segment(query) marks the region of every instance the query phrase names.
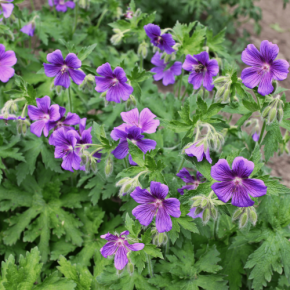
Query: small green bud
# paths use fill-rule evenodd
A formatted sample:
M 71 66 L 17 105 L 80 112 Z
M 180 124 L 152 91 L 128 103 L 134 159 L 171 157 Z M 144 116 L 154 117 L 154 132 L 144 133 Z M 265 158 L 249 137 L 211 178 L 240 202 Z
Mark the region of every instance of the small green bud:
M 232 219 L 234 220 L 238 219 L 243 212 L 243 208 L 238 208 L 233 214 Z
M 273 122 L 275 120 L 277 112 L 276 108 L 275 107 L 271 109 L 268 116 L 268 122 L 269 124 Z
M 208 203 L 208 201 L 205 197 L 205 199 L 201 200 L 201 206 L 200 204 L 201 208 L 207 207 L 206 206 Z
M 226 86 L 221 86 L 223 87 L 220 87 L 217 91 L 215 96 L 216 100 L 219 100 L 224 92 L 226 88 Z
M 55 86 L 55 90 L 57 95 L 60 95 L 62 92 L 63 91 L 62 86 Z
M 248 220 L 248 216 L 247 212 L 244 212 L 241 216 L 239 222 L 239 227 L 241 228 L 245 227 L 245 224 L 246 226 Z
M 202 218 L 204 224 L 205 224 L 209 221 L 210 217 L 210 209 L 207 207 L 206 209 L 205 207 Z
M 215 207 L 211 207 L 210 211 L 211 215 L 211 217 L 215 220 L 216 220 L 218 216 L 218 212 L 216 208 Z
M 81 157 L 81 166 L 85 166 L 88 162 L 88 156 L 85 154 L 84 153 Z
M 18 109 L 17 103 L 13 102 L 11 106 L 11 110 L 15 113 L 17 113 Z
M 130 275 L 131 277 L 134 273 L 134 263 L 133 265 L 130 261 L 127 265 L 127 268 L 128 272 Z
M 196 215 L 202 212 L 203 210 L 203 208 L 199 207 L 197 207 L 195 211 L 195 213 Z
M 116 184 L 117 187 L 121 186 L 130 181 L 132 179 L 128 177 L 124 177 L 123 179 L 119 180 Z
M 148 52 L 148 45 L 144 40 L 139 46 L 137 51 L 137 55 L 143 58 L 144 60 L 147 56 Z
M 222 101 L 222 103 L 226 103 L 229 102 L 230 89 L 227 89 L 224 93 Z
M 285 151 L 288 155 L 289 153 L 289 151 L 288 144 L 285 144 Z
M 199 207 L 201 204 L 201 199 L 197 199 L 199 200 L 195 200 L 192 205 L 192 207 Z
M 239 100 L 237 96 L 234 96 L 233 99 L 234 104 L 235 103 L 239 103 Z
M 284 112 L 283 113 L 283 109 L 278 109 L 277 112 L 277 121 L 280 123 L 282 121 Z
M 113 168 L 113 161 L 111 157 L 108 157 L 106 161 L 105 169 L 105 173 L 106 177 L 108 177 L 112 174 Z
M 222 82 L 226 82 L 230 79 L 229 78 L 225 76 L 222 76 L 217 78 L 212 82 L 215 84 L 224 83 Z
M 257 214 L 254 208 L 252 207 L 251 206 L 249 214 L 250 220 L 251 221 L 253 225 L 255 225 L 257 221 Z
M 262 117 L 264 118 L 268 118 L 267 117 L 271 108 L 269 105 L 268 107 L 266 107 L 262 113 Z
M 91 164 L 90 165 L 92 172 L 96 173 L 98 171 L 97 164 L 96 160 L 95 159 L 91 159 Z
M 95 77 L 93 75 L 89 74 L 88 74 L 83 81 L 79 86 L 79 89 L 82 90 L 87 90 L 92 91 L 94 89 L 95 85 Z

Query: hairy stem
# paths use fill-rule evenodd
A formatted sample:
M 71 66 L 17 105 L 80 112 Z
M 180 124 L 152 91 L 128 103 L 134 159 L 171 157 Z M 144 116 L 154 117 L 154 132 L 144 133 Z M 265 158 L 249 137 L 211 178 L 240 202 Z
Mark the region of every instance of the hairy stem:
M 71 95 L 71 89 L 69 86 L 68 91 L 68 102 L 69 112 L 73 112 L 72 102 Z
M 184 69 L 182 69 L 181 77 L 179 82 L 178 95 L 178 99 L 182 98 L 181 97 L 180 95 L 181 93 L 182 81 L 184 73 Z M 183 56 L 182 63 L 184 62 L 185 56 Z
M 104 17 L 108 10 L 106 9 L 104 9 L 97 23 L 96 28 L 97 29 L 98 29 Z
M 148 272 L 151 279 L 153 276 L 153 270 L 151 260 L 147 254 L 146 255 L 148 266 Z
M 258 143 L 260 145 L 262 141 L 265 129 L 266 125 L 266 121 L 264 121 L 260 135 Z
M 183 157 L 182 161 L 181 161 L 177 171 L 177 173 L 182 169 L 185 162 L 185 160 Z

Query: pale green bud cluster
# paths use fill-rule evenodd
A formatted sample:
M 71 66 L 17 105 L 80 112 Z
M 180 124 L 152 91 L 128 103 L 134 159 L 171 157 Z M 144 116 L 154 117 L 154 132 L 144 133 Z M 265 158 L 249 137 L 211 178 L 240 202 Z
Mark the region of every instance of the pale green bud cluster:
M 208 196 L 204 195 L 198 195 L 191 198 L 192 203 L 191 208 L 196 207 L 195 213 L 196 215 L 201 213 L 202 212 L 203 212 L 202 216 L 202 220 L 205 225 L 209 221 L 211 217 L 213 220 L 217 220 L 218 215 L 218 211 L 216 208 L 216 206 L 225 204 L 218 200 L 213 191 L 211 191 L 211 192 Z
M 82 150 L 81 161 L 81 166 L 85 166 L 85 172 L 88 173 L 91 171 L 94 173 L 97 173 L 98 169 L 97 167 L 98 159 L 92 155 L 93 154 L 86 150 Z
M 144 60 L 147 56 L 148 52 L 148 45 L 144 40 L 139 46 L 137 52 L 137 54 L 138 56 L 143 58 Z
M 126 110 L 129 110 L 131 108 L 136 108 L 137 104 L 137 102 L 136 98 L 132 95 L 131 94 L 129 98 L 126 102 Z
M 260 127 L 258 119 L 251 119 L 246 121 L 244 126 L 247 128 L 247 127 L 251 127 L 251 134 L 253 135 L 255 133 L 259 133 L 260 131 Z
M 215 97 L 216 102 L 220 102 L 224 104 L 225 103 L 229 103 L 230 101 L 230 87 L 232 82 L 230 76 L 223 76 L 216 78 L 213 83 L 216 87 L 217 91 Z
M 113 160 L 110 155 L 109 156 L 106 161 L 105 168 L 105 173 L 106 177 L 108 177 L 112 174 L 113 170 Z
M 242 207 L 237 209 L 233 214 L 232 219 L 233 221 L 239 219 L 239 228 L 242 228 L 246 226 L 249 221 L 255 226 L 257 221 L 257 214 L 255 209 L 252 205 L 251 207 Z
M 50 87 L 50 91 L 55 91 L 58 96 L 61 95 L 62 91 L 64 90 L 62 86 L 56 86 L 54 85 L 54 81 L 52 81 Z
M 276 120 L 279 122 L 281 122 L 283 118 L 284 111 L 283 110 L 284 106 L 284 102 L 280 99 L 280 95 L 279 95 L 274 99 L 272 99 L 268 105 L 264 110 L 262 113 L 262 117 L 267 120 L 267 123 L 270 124 L 274 122 Z
M 80 90 L 85 91 L 85 90 L 89 91 L 93 91 L 95 87 L 95 76 L 91 75 L 93 74 L 88 74 L 80 85 L 78 86 Z
M 17 130 L 18 134 L 25 135 L 27 132 L 28 127 L 30 127 L 30 123 L 29 120 L 25 119 L 25 120 L 18 119 L 20 120 L 17 120 Z
M 152 232 L 154 235 L 153 240 L 153 244 L 159 247 L 163 246 L 161 245 L 166 245 L 168 241 L 168 237 L 166 233 L 165 232 L 163 233 L 159 233 L 155 227 L 152 231 Z
M 284 154 L 284 153 L 289 154 L 288 140 L 289 141 L 290 140 L 290 136 L 288 132 L 289 131 L 286 131 L 282 141 L 283 142 L 279 143 L 278 152 L 278 156 L 280 156 Z
M 125 33 L 130 31 L 130 29 L 129 29 L 122 31 L 120 29 L 116 28 L 114 28 L 113 31 L 115 33 L 111 38 L 110 40 L 113 45 L 116 45 L 120 43 L 123 38 L 125 34 Z
M 88 0 L 79 0 L 78 3 L 79 7 L 83 9 L 88 9 L 90 6 L 90 1 Z
M 118 182 L 116 184 L 117 187 L 121 187 L 119 191 L 119 197 L 121 197 L 132 192 L 137 186 L 141 187 L 141 185 L 138 178 L 140 176 L 138 175 L 133 178 L 126 177 L 122 179 Z

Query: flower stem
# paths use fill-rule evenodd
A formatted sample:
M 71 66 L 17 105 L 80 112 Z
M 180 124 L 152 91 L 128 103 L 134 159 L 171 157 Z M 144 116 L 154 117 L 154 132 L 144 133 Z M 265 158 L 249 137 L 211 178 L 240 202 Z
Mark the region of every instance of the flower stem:
M 30 4 L 31 4 L 32 11 L 35 11 L 35 7 L 33 1 L 34 0 L 30 0 Z
M 143 58 L 144 57 L 140 56 L 140 71 L 144 70 L 143 69 Z
M 69 112 L 72 112 L 73 110 L 72 103 L 71 94 L 71 90 L 69 86 L 68 91 L 68 102 Z
M 124 166 L 125 168 L 129 168 L 129 166 L 127 158 L 126 157 L 122 160 L 124 160 Z
M 73 26 L 72 36 L 73 38 L 73 35 L 75 32 L 77 26 L 78 14 L 78 5 L 79 7 L 78 3 L 79 2 L 76 3 L 75 12 L 74 27 Z
M 54 17 L 57 18 L 57 13 L 55 5 L 53 5 L 53 7 Z
M 266 121 L 264 121 L 261 132 L 260 137 L 258 143 L 260 145 L 262 141 L 265 129 L 266 123 Z
M 95 28 L 98 29 L 102 21 L 102 20 L 107 12 L 108 10 L 109 9 L 104 9 L 104 10 L 101 15 L 99 19 Z
M 148 266 L 148 272 L 151 279 L 153 276 L 153 272 L 151 260 L 148 255 L 147 253 L 146 255 Z
M 184 165 L 185 159 L 183 158 L 178 168 L 177 173 L 182 169 L 183 165 Z
M 180 95 L 181 93 L 182 81 L 184 73 L 184 69 L 182 69 L 181 78 L 180 79 L 178 93 L 178 98 L 179 100 L 181 96 Z M 183 56 L 182 63 L 184 62 L 185 58 L 185 56 Z

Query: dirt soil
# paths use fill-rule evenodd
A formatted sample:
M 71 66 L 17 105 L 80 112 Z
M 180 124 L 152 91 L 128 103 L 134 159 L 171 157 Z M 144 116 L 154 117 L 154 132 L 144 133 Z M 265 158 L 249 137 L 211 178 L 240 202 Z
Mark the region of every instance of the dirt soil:
M 244 24 L 240 29 L 241 34 L 244 27 L 251 32 L 251 42 L 257 47 L 259 47 L 262 40 L 268 40 L 278 45 L 280 49 L 280 52 L 277 58 L 285 59 L 290 62 L 290 11 L 290 3 L 283 10 L 283 0 L 261 0 L 256 3 L 262 10 L 263 15 L 261 23 L 262 29 L 260 35 L 254 33 L 251 23 Z M 268 163 L 268 166 L 272 168 L 271 175 L 282 177 L 282 183 L 290 187 L 290 155 L 284 155 L 279 157 L 275 155 Z M 40 9 L 41 7 L 48 0 L 33 0 L 36 9 Z M 282 82 L 280 86 L 290 89 L 290 76 L 288 79 Z M 30 0 L 26 0 L 18 6 L 22 7 L 26 7 L 30 8 Z M 165 88 L 161 88 L 161 91 L 173 90 L 172 85 Z M 290 103 L 290 91 L 286 92 L 287 100 Z

